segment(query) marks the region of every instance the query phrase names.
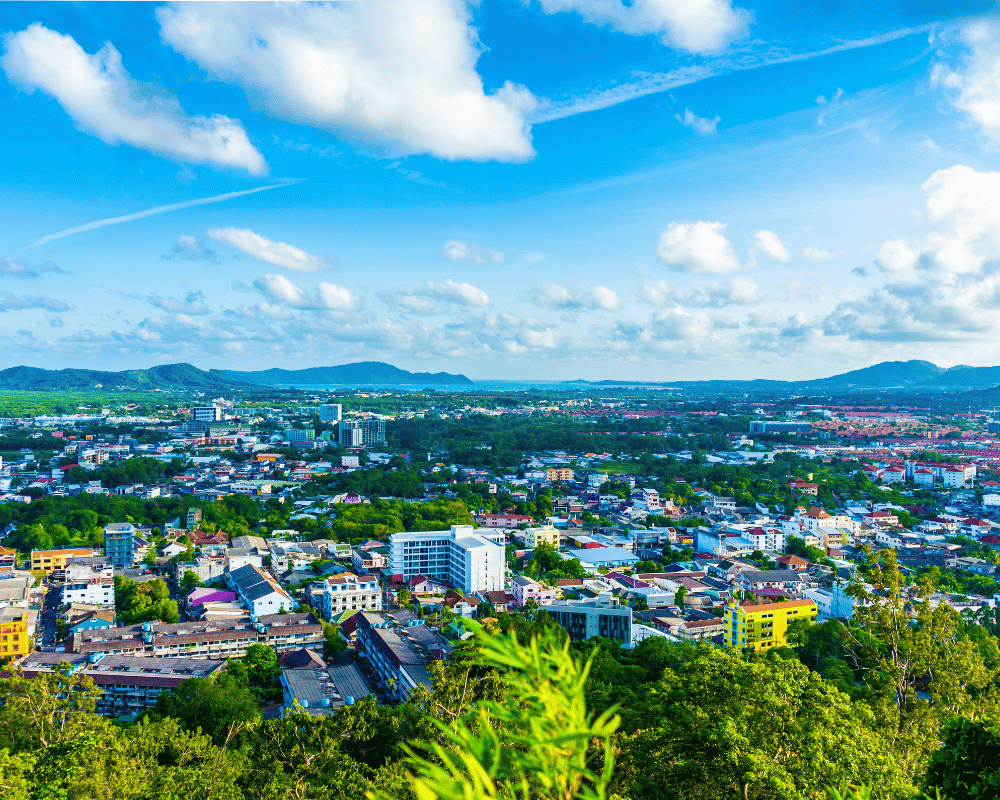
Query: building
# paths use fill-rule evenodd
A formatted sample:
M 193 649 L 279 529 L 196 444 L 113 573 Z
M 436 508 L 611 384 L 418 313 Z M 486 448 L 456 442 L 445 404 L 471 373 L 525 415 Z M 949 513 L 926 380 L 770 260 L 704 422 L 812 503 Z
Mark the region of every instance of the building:
M 466 594 L 477 592 L 504 590 L 506 533 L 483 530 L 475 531 L 471 525 L 452 525 L 450 531 L 396 533 L 390 536 L 389 551 L 389 568 L 393 576 L 405 580 L 419 576 L 445 581 Z
M 28 654 L 32 648 L 32 641 L 37 613 L 31 610 L 10 606 L 0 610 L 0 658 L 18 659 Z
M 329 621 L 347 611 L 380 611 L 382 607 L 381 593 L 377 578 L 373 576 L 359 576 L 352 573 L 343 573 L 327 577 L 322 582 L 309 586 L 309 594 L 313 606 L 319 610 L 324 619 Z
M 487 528 L 504 529 L 512 529 L 517 528 L 522 525 L 529 525 L 533 521 L 532 517 L 527 515 L 507 514 L 485 514 L 476 517 L 476 521 L 479 526 Z
M 571 482 L 574 480 L 575 476 L 574 470 L 569 468 L 551 468 L 546 470 L 545 479 L 548 482 L 557 482 L 561 481 L 566 482 Z
M 786 569 L 778 569 L 776 570 L 746 570 L 741 573 L 736 582 L 737 587 L 747 592 L 758 593 L 764 591 L 780 592 L 790 594 L 799 594 L 803 578 L 797 571 Z
M 198 614 L 206 603 L 232 603 L 236 601 L 236 594 L 233 592 L 222 591 L 211 587 L 196 587 L 187 596 L 184 604 L 186 611 L 190 614 Z
M 802 599 L 755 605 L 747 603 L 740 603 L 733 596 L 727 603 L 724 615 L 724 646 L 730 648 L 759 650 L 785 646 L 787 642 L 787 627 L 793 621 L 802 619 L 815 623 L 817 618 L 817 606 L 813 600 Z
M 601 592 L 596 600 L 575 601 L 571 600 L 557 601 L 541 604 L 540 608 L 548 612 L 556 623 L 564 628 L 572 641 L 585 641 L 594 636 L 600 636 L 612 639 L 628 644 L 632 643 L 632 610 L 627 606 L 623 605 L 609 592 Z
M 750 424 L 750 433 L 780 433 L 807 434 L 811 432 L 812 428 L 811 424 L 807 423 L 791 422 L 767 421 L 752 421 Z
M 293 445 L 304 444 L 315 441 L 315 431 L 312 429 L 299 429 L 289 428 L 281 432 L 283 439 Z
M 553 526 L 546 526 L 526 529 L 518 535 L 523 535 L 524 544 L 527 549 L 535 549 L 539 544 L 544 543 L 549 545 L 557 550 L 560 548 L 562 532 Z
M 29 607 L 29 598 L 33 581 L 31 577 L 18 575 L 0 580 L 0 608 L 15 606 L 25 608 Z
M 321 404 L 318 409 L 319 419 L 323 422 L 340 422 L 342 418 L 342 404 Z
M 359 571 L 365 574 L 383 569 L 388 566 L 388 558 L 384 552 L 380 552 L 376 549 L 353 548 L 351 552 L 351 562 Z
M 592 569 L 618 567 L 624 566 L 628 567 L 637 564 L 641 559 L 624 548 L 620 547 L 602 547 L 598 546 L 579 549 L 568 550 L 565 555 L 571 559 L 578 559 L 584 567 Z
M 207 424 L 221 421 L 222 417 L 222 409 L 217 406 L 192 407 L 192 420 L 196 423 L 202 423 Z
M 226 661 L 190 658 L 167 658 L 151 656 L 134 656 L 106 655 L 102 653 L 79 654 L 36 652 L 22 663 L 24 677 L 30 678 L 55 671 L 59 663 L 68 663 L 73 674 L 82 675 L 92 679 L 101 692 L 97 700 L 96 713 L 114 717 L 133 715 L 153 706 L 160 693 L 174 689 L 192 677 L 205 678 L 214 675 L 223 669 Z
M 248 564 L 226 574 L 227 580 L 241 602 L 253 615 L 280 614 L 296 609 L 297 605 L 277 581 L 261 568 L 253 564 Z
M 328 667 L 323 661 L 309 651 L 305 651 L 318 660 L 318 664 L 311 663 L 307 666 L 282 666 L 280 680 L 283 692 L 283 712 L 293 711 L 306 713 L 312 716 L 326 716 L 347 705 L 351 705 L 372 693 L 354 662 L 352 653 L 341 662 Z
M 131 569 L 135 564 L 136 531 L 135 526 L 129 523 L 111 523 L 105 527 L 104 548 L 105 556 L 115 569 Z
M 8 549 L 0 546 L 0 575 L 13 572 L 16 566 L 16 551 L 12 549 Z
M 412 614 L 398 615 L 400 624 L 392 618 L 371 612 L 358 614 L 356 632 L 359 649 L 375 670 L 378 681 L 389 695 L 399 700 L 405 700 L 417 686 L 433 687 L 428 667 L 432 661 L 443 659 L 447 651 L 446 643 L 439 635 L 428 628 Z
M 75 633 L 67 649 L 77 654 L 104 653 L 110 655 L 139 655 L 175 658 L 227 658 L 245 655 L 250 645 L 258 643 L 270 646 L 279 653 L 303 647 L 321 650 L 324 639 L 322 625 L 312 614 L 280 614 L 260 617 L 248 616 L 167 624 L 151 622 L 102 630 L 91 630 Z
M 79 603 L 105 607 L 114 607 L 115 603 L 113 572 L 112 564 L 105 563 L 71 563 L 66 567 L 62 595 L 63 604 Z
M 54 572 L 60 575 L 65 569 L 69 559 L 79 557 L 92 557 L 100 555 L 100 551 L 90 548 L 68 548 L 64 549 L 44 550 L 32 550 L 31 555 L 31 572 L 36 577 L 47 577 Z
M 540 604 L 552 602 L 558 597 L 558 590 L 534 580 L 526 576 L 515 576 L 511 582 L 511 592 L 513 596 L 513 604 L 517 607 L 523 607 L 527 602 L 532 601 Z
M 343 420 L 338 425 L 340 445 L 344 447 L 353 448 L 385 444 L 385 420 L 380 416 L 371 416 L 360 419 Z

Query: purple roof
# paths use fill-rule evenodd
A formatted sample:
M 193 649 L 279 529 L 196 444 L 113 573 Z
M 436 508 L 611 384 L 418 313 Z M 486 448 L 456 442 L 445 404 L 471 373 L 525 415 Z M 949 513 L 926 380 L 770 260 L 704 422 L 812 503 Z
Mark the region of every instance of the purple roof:
M 650 584 L 625 575 L 622 573 L 616 571 L 607 573 L 605 577 L 613 579 L 633 589 L 642 588 L 650 588 Z
M 222 591 L 209 587 L 199 587 L 192 590 L 185 601 L 188 608 L 192 608 L 202 605 L 206 602 L 233 602 L 237 599 L 235 593 L 226 591 Z

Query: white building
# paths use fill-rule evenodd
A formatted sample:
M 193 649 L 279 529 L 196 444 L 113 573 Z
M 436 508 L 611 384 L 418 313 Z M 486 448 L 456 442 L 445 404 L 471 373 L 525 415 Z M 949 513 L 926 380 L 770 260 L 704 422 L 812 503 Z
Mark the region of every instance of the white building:
M 254 616 L 271 615 L 292 611 L 299 606 L 278 583 L 259 567 L 249 564 L 227 574 L 227 580 L 242 603 Z
M 115 603 L 113 572 L 112 564 L 105 564 L 97 566 L 89 564 L 69 564 L 66 568 L 62 600 L 63 604 L 80 603 L 114 607 Z
M 359 576 L 348 572 L 328 577 L 321 582 L 310 587 L 310 593 L 325 620 L 330 620 L 346 611 L 380 611 L 382 607 L 381 594 L 377 578 L 373 576 Z
M 420 576 L 446 581 L 464 593 L 504 590 L 506 533 L 502 530 L 475 529 L 468 525 L 452 525 L 450 531 L 440 531 L 397 533 L 390 536 L 389 565 L 393 575 L 400 575 L 405 579 Z

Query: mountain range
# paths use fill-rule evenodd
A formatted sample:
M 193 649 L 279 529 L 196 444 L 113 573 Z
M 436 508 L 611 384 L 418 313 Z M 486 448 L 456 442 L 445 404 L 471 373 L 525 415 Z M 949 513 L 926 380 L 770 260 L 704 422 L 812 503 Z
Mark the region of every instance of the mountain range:
M 382 362 L 363 362 L 347 365 L 296 370 L 273 369 L 251 372 L 216 370 L 205 371 L 186 363 L 162 365 L 150 368 L 115 372 L 73 368 L 53 370 L 22 366 L 0 370 L 0 388 L 28 390 L 66 390 L 128 388 L 141 390 L 164 389 L 220 391 L 247 390 L 259 385 L 354 384 L 417 385 L 471 385 L 472 381 L 467 376 L 444 373 L 412 373 Z

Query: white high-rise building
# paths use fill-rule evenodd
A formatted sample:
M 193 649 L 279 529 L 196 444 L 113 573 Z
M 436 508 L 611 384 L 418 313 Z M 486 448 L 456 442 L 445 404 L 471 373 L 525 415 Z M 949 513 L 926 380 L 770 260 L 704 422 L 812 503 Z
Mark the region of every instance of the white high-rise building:
M 342 418 L 342 404 L 323 404 L 319 406 L 318 412 L 320 420 L 324 422 L 339 422 Z
M 506 533 L 502 530 L 476 529 L 469 525 L 453 525 L 449 531 L 437 531 L 398 533 L 390 536 L 389 565 L 394 575 L 402 575 L 404 579 L 419 576 L 445 581 L 465 593 L 504 590 Z

